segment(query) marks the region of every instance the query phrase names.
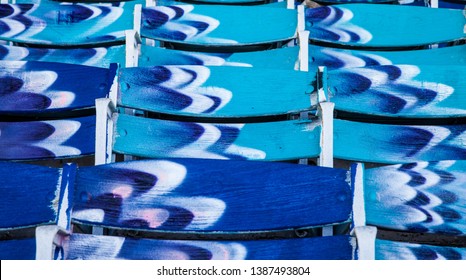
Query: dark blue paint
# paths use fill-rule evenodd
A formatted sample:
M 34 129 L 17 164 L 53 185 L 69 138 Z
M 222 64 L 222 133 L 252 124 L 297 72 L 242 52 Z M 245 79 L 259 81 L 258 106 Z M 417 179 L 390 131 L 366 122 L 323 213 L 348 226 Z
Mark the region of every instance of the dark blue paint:
M 445 205 L 441 205 L 434 208 L 435 212 L 439 214 L 445 221 L 446 222 L 452 222 L 457 221 L 463 218 L 460 213 L 450 208 Z
M 141 103 L 157 104 L 158 109 L 180 111 L 192 105 L 194 101 L 192 97 L 182 91 L 183 89 L 192 85 L 199 77 L 198 72 L 181 66 L 178 69 L 184 72 L 183 82 L 174 86 L 167 87 L 161 84 L 172 79 L 175 81 L 180 78 L 174 76 L 172 72 L 168 67 L 161 66 L 149 68 L 137 68 L 121 69 L 120 76 L 121 89 L 120 98 L 124 100 L 122 103 Z M 215 111 L 222 103 L 222 99 L 216 96 L 204 95 L 212 100 L 213 104 L 208 108 L 203 111 L 203 113 L 210 113 Z M 136 89 L 141 94 L 136 95 Z M 133 102 L 128 102 L 129 99 Z M 198 62 L 202 64 L 203 61 Z
M 34 93 L 20 91 L 20 89 L 23 85 L 23 80 L 13 77 L 0 77 L 0 105 L 1 109 L 5 111 L 30 110 L 45 110 L 51 105 L 52 101 L 46 96 L 41 95 Z
M 0 241 L 0 260 L 35 260 L 35 254 L 36 256 L 35 247 L 36 245 L 34 237 L 29 239 L 11 240 L 4 241 Z
M 436 260 L 438 257 L 437 253 L 432 249 L 431 248 L 423 247 L 419 247 L 415 248 L 410 248 L 411 250 L 415 255 L 417 259 L 428 260 Z
M 456 179 L 456 177 L 452 174 L 446 171 L 435 169 L 436 175 L 437 173 L 440 177 L 440 181 L 439 184 L 445 185 L 454 182 Z
M 164 13 L 160 11 L 153 9 L 142 9 L 142 12 L 141 19 L 144 25 L 151 29 L 155 29 L 159 28 L 168 22 L 170 19 L 167 14 Z
M 312 32 L 311 39 L 319 39 L 329 41 L 339 41 L 340 35 L 327 29 L 328 26 L 331 26 L 338 22 L 343 17 L 344 13 L 342 9 L 335 7 L 331 8 L 329 7 L 323 6 L 318 8 L 305 10 L 305 17 L 306 25 L 312 27 Z M 350 42 L 356 42 L 360 40 L 360 36 L 354 32 L 347 30 L 342 30 L 351 36 Z M 332 18 L 328 18 L 330 17 L 332 9 L 335 13 Z M 321 21 L 327 20 L 324 25 Z
M 69 64 L 33 61 L 27 62 L 13 74 L 6 72 L 0 71 L 0 112 L 7 112 L 15 114 L 41 112 L 48 110 L 55 111 L 91 108 L 95 106 L 95 99 L 107 96 L 114 75 L 109 69 Z M 69 100 L 71 104 L 61 107 L 50 108 L 51 100 L 48 94 L 51 92 L 71 92 L 74 97 Z M 22 87 L 26 85 L 34 89 L 34 85 L 39 81 L 29 79 L 31 73 L 42 73 L 44 81 L 49 81 L 52 83 L 43 91 L 32 92 L 24 91 Z M 0 64 L 0 69 L 9 69 L 16 62 L 3 61 Z M 56 80 L 52 79 L 54 75 L 56 75 Z M 75 81 L 86 81 L 85 83 Z M 74 55 L 80 55 L 79 52 Z M 94 49 L 91 54 L 95 53 Z
M 50 142 L 52 141 L 48 138 L 52 136 L 56 129 L 65 129 L 53 125 L 54 121 L 47 123 L 39 121 L 17 122 L 0 122 L 0 159 L 12 160 L 29 159 L 43 159 L 48 158 L 87 155 L 94 153 L 95 123 L 95 116 L 91 116 L 72 119 L 71 120 L 79 122 L 81 125 L 77 132 L 72 135 L 65 135 L 68 139 L 64 138 L 62 146 L 68 146 L 75 147 L 82 152 L 78 155 L 74 154 L 70 155 L 60 155 L 61 146 L 53 146 L 50 150 L 35 145 L 39 142 Z
M 443 225 L 433 226 L 431 231 L 437 234 L 447 235 L 454 236 L 459 236 L 464 235 L 464 232 L 447 224 L 441 224 Z
M 20 122 L 10 123 L 0 122 L 0 130 L 2 133 L 0 136 L 0 159 L 14 159 L 21 158 L 23 154 L 28 158 L 44 158 L 55 157 L 53 152 L 40 147 L 30 145 L 31 142 L 36 142 L 44 140 L 54 132 L 55 128 L 49 124 L 41 122 Z
M 57 214 L 53 208 L 56 190 L 58 190 L 60 177 L 59 169 L 33 165 L 14 163 L 0 162 L 0 192 L 2 193 L 0 207 L 0 230 L 3 229 L 33 226 L 44 224 L 54 223 L 57 218 Z
M 372 83 L 370 79 L 361 75 L 355 73 L 345 72 L 340 72 L 333 80 L 330 72 L 329 80 L 333 83 L 330 84 L 334 87 L 335 95 L 349 95 L 363 93 L 370 89 L 372 85 Z
M 217 213 L 212 209 L 214 217 L 220 214 L 219 219 L 205 231 L 222 231 L 276 229 L 283 229 L 307 226 L 316 226 L 331 222 L 343 222 L 348 220 L 352 205 L 352 192 L 346 182 L 346 170 L 302 166 L 291 164 L 286 164 L 239 161 L 181 159 L 173 161 L 186 167 L 188 173 L 181 184 L 168 193 L 160 196 L 140 194 L 124 198 L 112 192 L 116 188 L 140 181 L 139 177 L 154 178 L 140 171 L 132 173 L 127 171 L 131 164 L 145 164 L 143 160 L 122 166 L 118 164 L 81 168 L 76 182 L 79 195 L 75 200 L 75 210 L 102 209 L 105 213 L 104 225 L 128 228 L 137 223 L 137 228 L 146 228 L 149 222 L 131 215 L 135 219 L 128 221 L 119 217 L 123 206 L 126 215 L 132 211 L 138 211 L 148 209 L 165 209 L 171 216 L 162 225 L 151 229 L 182 231 L 193 219 L 194 214 L 182 205 L 167 205 L 164 201 L 168 198 L 191 197 L 201 197 L 218 199 L 226 204 L 225 213 Z M 123 171 L 126 176 L 136 176 L 130 179 L 113 175 L 111 180 L 107 174 L 114 174 L 113 167 Z M 333 186 L 322 190 L 321 185 Z M 77 220 L 79 222 L 90 223 L 85 221 Z M 141 205 L 138 201 L 145 201 Z M 121 182 L 116 178 L 122 178 Z
M 205 95 L 210 98 L 214 103 L 211 107 L 201 113 L 206 114 L 212 113 L 221 105 L 222 99 L 218 97 L 215 96 Z
M 423 193 L 419 191 L 417 191 L 416 196 L 411 200 L 406 203 L 406 204 L 414 207 L 419 206 L 423 206 L 427 205 L 431 202 L 429 198 Z
M 401 70 L 398 66 L 392 65 L 381 65 L 383 66 L 374 67 L 374 69 L 385 72 L 388 76 L 389 80 L 393 81 L 399 79 L 402 75 L 403 74 Z
M 380 109 L 380 111 L 385 113 L 396 114 L 400 112 L 406 105 L 407 103 L 403 98 L 380 91 L 376 90 L 370 90 L 370 93 L 373 94 L 373 97 L 377 97 Z
M 438 190 L 434 190 L 434 192 L 433 192 L 437 197 L 441 199 L 444 204 L 453 204 L 459 201 L 458 196 L 458 195 L 453 192 L 447 190 L 443 190 L 442 189 Z M 439 182 L 439 185 L 451 183 L 449 182 Z
M 89 18 L 94 15 L 94 12 L 90 9 L 84 6 L 78 5 L 68 6 L 70 5 L 62 5 L 62 7 L 58 12 L 57 18 L 58 24 L 62 24 L 79 23 L 79 22 L 87 20 Z M 104 9 L 100 9 L 104 13 Z
M 461 260 L 462 258 L 462 254 L 456 251 L 452 248 L 448 247 L 430 246 L 431 247 L 420 245 L 422 246 L 414 248 L 414 247 L 410 248 L 410 250 L 416 255 L 417 259 L 422 260 L 435 260 L 439 259 L 454 260 Z
M 424 233 L 429 232 L 429 228 L 426 227 L 420 224 L 413 224 L 411 225 L 407 225 L 406 227 L 406 231 L 409 232 Z
M 184 24 L 195 28 L 198 30 L 196 34 L 196 35 L 200 34 L 209 28 L 210 25 L 208 23 L 204 22 L 188 20 L 180 20 L 179 22 L 180 24 Z
M 375 66 L 382 65 L 378 61 L 368 56 L 361 54 L 355 56 L 363 60 L 365 64 L 365 66 Z M 341 68 L 345 66 L 345 62 L 342 62 L 342 66 L 341 66 L 337 68 Z
M 4 18 L 9 16 L 13 14 L 14 12 L 14 11 L 13 7 L 12 7 L 8 5 L 0 5 L 0 18 Z
M 430 131 L 425 130 L 421 128 L 411 127 L 402 128 L 401 133 L 390 138 L 391 143 L 398 144 L 402 146 L 413 147 L 409 149 L 406 149 L 406 157 L 413 157 L 424 147 L 429 144 L 431 140 L 434 136 Z
M 412 187 L 416 187 L 425 184 L 426 180 L 426 179 L 422 174 L 418 172 L 413 170 L 417 165 L 416 163 L 410 163 L 406 164 L 403 164 L 398 170 L 407 174 L 411 177 L 410 181 L 406 184 Z
M 16 6 L 19 7 L 21 12 L 15 16 L 12 17 L 12 19 L 22 23 L 25 27 L 25 31 L 31 28 L 35 23 L 32 18 L 31 18 L 26 15 L 34 6 L 33 4 L 20 4 Z
M 186 68 L 183 68 L 181 67 L 182 70 L 190 75 L 190 79 L 184 83 L 179 86 L 181 88 L 185 87 L 193 83 L 198 77 L 197 72 Z
M 184 10 L 181 8 L 177 6 L 166 6 L 168 7 L 175 11 L 176 13 L 174 17 L 173 16 L 173 20 L 176 20 L 180 18 L 184 15 Z

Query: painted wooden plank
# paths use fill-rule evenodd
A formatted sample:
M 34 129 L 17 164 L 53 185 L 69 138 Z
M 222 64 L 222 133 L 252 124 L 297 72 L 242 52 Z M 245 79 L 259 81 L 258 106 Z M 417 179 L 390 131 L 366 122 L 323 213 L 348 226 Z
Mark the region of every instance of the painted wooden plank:
M 183 159 L 163 160 L 142 160 L 80 168 L 76 181 L 76 195 L 72 217 L 75 222 L 119 228 L 176 232 L 226 233 L 275 231 L 291 229 L 316 227 L 350 221 L 352 208 L 352 191 L 347 181 L 348 171 L 341 169 L 268 162 Z
M 421 125 L 392 125 L 364 123 L 340 120 L 335 119 L 334 124 L 334 154 L 336 158 L 359 161 L 387 163 L 407 163 L 417 161 L 461 160 L 466 160 L 466 148 L 464 144 L 466 141 L 466 125 L 441 125 L 437 126 Z
M 439 0 L 438 3 L 439 8 L 456 9 L 462 10 L 465 9 L 466 5 L 466 1 L 462 0 Z
M 377 4 L 390 4 L 397 3 L 398 5 L 398 1 L 396 0 L 318 0 L 318 2 L 323 4 L 325 5 L 344 4 L 358 4 L 362 3 Z
M 356 250 L 355 240 L 348 236 L 332 236 L 328 237 L 270 240 L 228 241 L 197 241 L 165 240 L 135 239 L 120 237 L 73 234 L 70 238 L 68 259 L 82 260 L 115 259 L 146 260 L 352 260 Z M 166 270 L 162 272 L 167 275 L 174 273 Z M 306 275 L 305 269 L 302 274 Z
M 387 48 L 417 46 L 456 41 L 466 38 L 464 31 L 466 19 L 461 10 L 443 9 L 434 9 L 423 7 L 394 5 L 350 4 L 343 4 L 306 10 L 306 30 L 310 31 L 310 38 L 315 41 L 347 46 L 362 47 Z
M 393 165 L 365 170 L 365 198 L 367 218 L 367 223 L 385 228 L 413 232 L 423 232 L 451 235 L 466 235 L 466 225 L 464 221 L 466 214 L 466 191 L 464 187 L 466 183 L 466 161 L 441 161 L 437 162 L 421 162 Z
M 2 191 L 2 196 L 0 206 L 0 211 L 2 214 L 0 217 L 0 230 L 4 230 L 27 227 L 50 224 L 55 224 L 58 218 L 59 203 L 62 199 L 63 193 L 59 190 L 63 187 L 62 182 L 62 169 L 53 168 L 26 164 L 0 162 L 0 191 Z
M 296 47 L 286 47 L 263 51 L 228 53 L 212 53 L 192 52 L 153 47 L 141 45 L 141 54 L 139 58 L 139 66 L 143 67 L 161 65 L 194 65 L 217 66 L 223 65 L 226 66 L 237 66 L 286 69 L 292 70 L 295 66 L 298 56 L 299 49 Z
M 118 102 L 120 106 L 158 112 L 188 116 L 225 117 L 244 117 L 285 115 L 310 110 L 311 105 L 310 96 L 313 89 L 309 84 L 311 78 L 309 73 L 290 70 L 268 69 L 261 69 L 246 67 L 221 67 L 191 66 L 186 65 L 182 66 L 168 66 L 128 68 L 119 70 L 119 95 Z
M 232 159 L 269 160 L 281 160 L 318 157 L 320 151 L 320 135 L 321 127 L 319 121 L 288 121 L 261 123 L 235 124 L 193 123 L 151 119 L 131 116 L 122 114 L 115 116 L 115 137 L 114 152 L 146 157 L 186 157 Z
M 311 73 L 289 70 L 225 67 L 183 66 L 161 66 L 149 68 L 134 68 L 122 69 L 119 73 L 119 97 L 118 102 L 121 106 L 175 115 L 213 117 L 250 117 L 295 114 L 308 110 L 317 103 L 316 83 Z M 466 82 L 463 78 L 466 74 L 466 67 L 459 65 L 438 66 L 424 65 L 386 65 L 360 68 L 348 68 L 329 71 L 328 76 L 329 99 L 335 103 L 337 110 L 376 116 L 414 118 L 466 117 L 466 106 L 463 101 L 463 92 L 466 92 Z M 235 77 L 226 80 L 225 77 Z
M 230 46 L 230 47 L 280 42 L 289 40 L 295 37 L 297 25 L 297 15 L 296 10 L 281 9 L 261 7 L 227 6 L 220 5 L 175 5 L 171 6 L 159 6 L 142 8 L 141 36 L 157 40 L 194 45 L 223 46 Z
M 21 160 L 44 159 L 75 157 L 94 154 L 95 122 L 95 116 L 90 116 L 86 117 L 74 118 L 60 120 L 40 121 L 12 122 L 0 122 L 0 160 Z
M 95 98 L 102 98 L 107 96 L 116 73 L 116 65 L 109 69 L 69 64 L 60 63 L 29 61 L 0 61 L 0 110 L 0 114 L 19 115 L 45 113 L 56 113 L 73 110 L 94 108 Z
M 352 50 L 309 45 L 309 55 L 310 71 L 315 72 L 318 66 L 325 66 L 330 70 L 342 68 L 357 67 L 400 64 L 423 65 L 462 65 L 466 64 L 466 45 L 453 46 L 441 48 L 420 50 L 392 51 L 376 51 Z
M 103 2 L 99 0 L 83 0 L 78 3 L 94 5 L 113 6 L 118 7 L 123 7 L 131 9 L 137 4 L 145 4 L 147 0 L 132 0 L 128 1 L 114 0 L 108 0 Z M 72 3 L 76 1 L 72 1 L 66 0 L 67 1 L 44 0 L 6 0 L 10 2 L 8 3 L 15 4 L 41 4 L 45 5 L 51 2 L 54 4 L 54 2 L 65 3 Z M 173 0 L 158 0 L 157 3 L 162 4 L 169 3 L 173 3 Z
M 28 239 L 8 240 L 4 240 L 0 241 L 0 260 L 35 260 L 36 248 L 36 243 L 34 238 L 30 238 Z
M 105 5 L 101 5 L 58 3 L 50 1 L 50 2 L 38 4 L 0 4 L 0 39 L 20 43 L 53 46 L 79 46 L 90 45 L 95 46 L 99 44 L 120 43 L 124 43 L 124 30 L 132 29 L 132 10 L 128 10 L 121 7 L 114 7 Z
M 460 248 L 444 246 L 437 246 L 391 241 L 376 239 L 376 259 L 381 260 L 466 260 L 466 248 Z
M 360 68 L 351 68 L 329 71 L 328 77 L 330 100 L 335 103 L 336 109 L 348 112 L 379 116 L 411 118 L 433 118 L 466 117 L 466 106 L 464 97 L 466 93 L 466 67 L 462 65 L 389 65 L 387 66 L 376 66 Z
M 123 65 L 125 57 L 125 47 L 123 46 L 104 47 L 94 48 L 88 48 L 58 49 L 32 48 L 4 45 L 0 45 L 0 60 L 19 61 L 33 61 L 56 62 L 92 66 L 105 68 L 109 68 L 111 63 L 117 63 Z
M 247 4 L 251 5 L 255 5 L 264 4 L 270 0 L 193 0 L 189 2 L 201 4 L 211 4 L 230 5 L 247 5 Z

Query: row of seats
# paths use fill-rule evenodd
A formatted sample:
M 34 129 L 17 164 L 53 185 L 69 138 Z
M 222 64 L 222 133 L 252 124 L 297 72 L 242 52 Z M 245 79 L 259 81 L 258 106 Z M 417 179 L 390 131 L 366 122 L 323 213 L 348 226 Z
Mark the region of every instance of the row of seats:
M 50 49 L 53 44 L 46 43 L 47 49 L 5 46 L 4 71 L 2 112 L 0 154 L 2 161 L 54 159 L 54 168 L 1 162 L 2 181 L 0 185 L 6 195 L 0 229 L 2 259 L 115 259 L 389 259 L 464 258 L 465 251 L 461 242 L 454 247 L 432 245 L 438 234 L 456 241 L 464 235 L 462 186 L 465 154 L 463 115 L 458 98 L 463 81 L 444 78 L 442 64 L 462 74 L 464 59 L 464 45 L 433 49 L 388 51 L 393 45 L 376 52 L 350 40 L 347 49 L 309 44 L 309 30 L 311 43 L 328 38 L 319 16 L 338 11 L 344 13 L 353 6 L 322 8 L 283 12 L 285 5 L 276 5 L 273 17 L 280 17 L 289 24 L 267 30 L 264 38 L 276 37 L 280 28 L 288 35 L 259 42 L 253 27 L 243 36 L 249 40 L 240 43 L 227 39 L 239 32 L 231 23 L 218 35 L 211 30 L 217 23 L 204 15 L 192 15 L 191 11 L 218 12 L 221 6 L 180 5 L 154 8 L 135 7 L 134 29 L 126 32 L 126 45 L 85 49 Z M 433 235 L 427 244 L 401 242 L 380 234 L 388 231 Z M 398 164 L 363 170 L 363 166 L 334 168 L 334 158 L 377 165 Z M 385 98 L 381 90 L 406 91 L 420 100 L 417 105 L 408 98 L 405 103 L 395 97 Z M 439 97 L 452 95 L 454 109 L 439 115 L 436 111 Z M 271 12 L 271 7 L 228 7 L 232 14 Z M 88 162 L 61 166 L 56 161 L 77 162 L 84 156 L 93 156 L 96 166 Z M 409 66 L 392 64 L 420 61 L 437 66 Z M 292 161 L 309 164 L 313 159 L 319 167 L 269 161 Z M 421 76 L 421 83 L 412 83 L 413 73 Z M 68 27 L 76 22 L 61 14 Z M 377 94 L 377 99 L 354 98 Z M 56 62 L 91 65 L 86 67 Z M 24 248 L 19 255 L 13 248 Z M 169 32 L 180 28 L 185 33 Z
M 458 236 L 464 235 L 461 206 L 465 199 L 458 193 L 465 181 L 461 177 L 465 162 L 444 162 L 397 165 L 373 168 L 364 171 L 361 165 L 355 165 L 351 170 L 284 163 L 271 163 L 248 161 L 229 161 L 201 159 L 154 159 L 132 161 L 77 168 L 73 165 L 57 168 L 2 162 L 1 190 L 7 195 L 2 200 L 2 237 L 35 229 L 35 238 L 27 235 L 23 238 L 0 242 L 2 259 L 16 258 L 105 259 L 332 259 L 463 258 L 466 250 L 459 248 L 404 243 L 375 238 L 375 228 L 364 226 L 368 224 L 387 229 Z M 429 172 L 451 180 L 436 185 L 422 184 L 422 176 L 413 173 Z M 86 227 L 105 228 L 105 235 L 86 233 Z M 21 248 L 20 254 L 7 248 Z M 6 171 L 16 176 L 5 176 Z

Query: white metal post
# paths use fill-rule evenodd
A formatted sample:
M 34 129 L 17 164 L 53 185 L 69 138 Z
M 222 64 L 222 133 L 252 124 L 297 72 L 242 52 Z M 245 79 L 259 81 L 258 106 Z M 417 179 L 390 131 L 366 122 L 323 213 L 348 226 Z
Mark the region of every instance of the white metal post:
M 364 192 L 364 164 L 360 163 L 352 165 L 352 170 L 355 174 L 353 184 L 354 191 L 353 206 L 353 227 L 357 227 L 366 226 L 366 218 Z
M 377 231 L 377 228 L 372 226 L 365 226 L 361 227 L 356 227 L 354 230 L 357 241 L 358 251 L 358 260 L 375 260 L 375 243 Z
M 308 72 L 309 70 L 309 33 L 311 32 L 302 30 L 298 31 L 299 47 L 299 59 L 298 57 L 299 63 L 299 70 L 301 71 Z
M 299 5 L 297 8 L 297 32 L 304 30 L 305 30 L 305 8 L 303 5 Z
M 319 103 L 319 110 L 318 114 L 320 117 L 322 123 L 322 127 L 320 140 L 321 152 L 318 161 L 318 165 L 324 167 L 333 167 L 333 119 L 334 103 L 328 102 Z M 333 236 L 333 226 L 329 226 L 327 227 L 323 227 L 322 236 Z
M 293 0 L 287 0 L 287 9 L 295 9 L 295 1 Z
M 328 87 L 327 82 L 327 68 L 324 66 L 319 66 L 318 69 L 316 78 L 317 80 L 317 89 L 318 103 L 329 101 Z
M 113 128 L 114 126 L 112 117 L 114 112 L 115 112 L 115 108 L 110 98 L 100 98 L 96 100 L 96 128 L 95 151 L 95 165 L 98 165 L 112 162 L 113 160 L 112 152 L 113 140 Z
M 146 0 L 146 7 L 155 7 L 157 4 L 156 0 Z M 151 39 L 145 39 L 145 44 L 149 46 L 155 46 L 155 40 Z M 140 32 L 139 33 L 140 35 Z
M 334 103 L 330 102 L 324 102 L 320 103 L 319 102 L 321 120 L 322 122 L 321 145 L 321 153 L 319 159 L 319 166 L 329 167 L 333 167 L 333 121 Z
M 139 49 L 141 41 L 141 40 L 138 33 L 134 30 L 126 30 L 125 33 L 126 42 L 125 47 L 125 56 L 126 60 L 125 63 L 125 67 L 137 67 L 138 65 L 139 53 Z
M 36 257 L 35 255 L 36 260 L 53 260 L 54 256 L 55 248 L 63 245 L 64 238 L 68 233 L 56 225 L 47 225 L 45 226 L 40 226 L 36 228 L 35 232 L 36 252 Z

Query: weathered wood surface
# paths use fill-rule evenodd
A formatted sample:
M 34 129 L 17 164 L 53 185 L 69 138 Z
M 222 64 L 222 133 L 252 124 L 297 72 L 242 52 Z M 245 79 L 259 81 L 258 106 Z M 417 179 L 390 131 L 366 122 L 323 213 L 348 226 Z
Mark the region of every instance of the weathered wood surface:
M 381 260 L 466 260 L 466 248 L 462 248 L 443 246 L 434 246 L 423 244 L 418 244 L 381 240 L 377 239 L 375 248 L 376 254 L 376 259 Z
M 39 114 L 54 114 L 55 117 L 67 112 L 95 108 L 95 98 L 105 98 L 108 94 L 116 73 L 116 64 L 111 69 L 61 63 L 30 61 L 0 61 L 0 114 L 13 115 L 28 115 L 33 116 Z
M 269 240 L 229 241 L 193 241 L 137 239 L 119 237 L 73 234 L 70 239 L 67 259 L 80 260 L 97 260 L 101 259 L 108 260 L 116 259 L 145 260 L 351 260 L 356 255 L 356 241 L 348 236 L 333 236 L 327 237 Z
M 459 161 L 448 160 L 436 162 L 421 162 L 393 165 L 365 170 L 365 198 L 367 223 L 388 229 L 421 233 L 431 233 L 449 235 L 466 235 L 466 225 L 465 221 L 466 211 L 465 207 L 466 201 L 466 191 L 464 187 L 466 180 L 466 161 Z
M 440 43 L 455 42 L 466 38 L 464 31 L 466 20 L 463 11 L 450 9 L 433 9 L 424 7 L 393 5 L 353 4 L 344 4 L 306 9 L 306 30 L 310 30 L 310 39 L 315 41 L 343 46 L 379 48 L 392 48 L 422 46 L 432 44 Z
M 119 228 L 187 233 L 192 232 L 216 234 L 264 232 L 309 228 L 348 222 L 351 218 L 353 195 L 350 184 L 347 180 L 348 170 L 291 164 L 262 162 L 179 159 L 164 160 L 142 160 L 80 168 L 76 181 L 76 193 L 73 211 L 73 220 L 80 223 Z
M 348 68 L 330 71 L 328 73 L 328 85 L 330 100 L 335 103 L 335 109 L 342 111 L 377 116 L 404 118 L 453 118 L 466 117 L 466 104 L 465 100 L 466 92 L 466 67 L 462 65 L 387 65 L 358 68 Z
M 311 77 L 309 73 L 290 70 L 268 69 L 260 69 L 253 67 L 221 67 L 191 66 L 186 65 L 182 66 L 166 66 L 127 68 L 119 70 L 119 97 L 118 102 L 120 106 L 133 108 L 162 113 L 187 116 L 220 118 L 227 117 L 234 118 L 271 116 L 293 114 L 310 110 L 311 104 L 310 96 L 313 89 L 309 84 Z
M 125 37 L 124 31 L 132 28 L 133 16 L 133 10 L 105 5 L 82 4 L 70 5 L 67 3 L 50 2 L 35 4 L 0 4 L 0 39 L 18 43 L 52 46 L 94 46 L 119 43 L 123 45 Z
M 42 159 L 71 158 L 94 154 L 95 148 L 95 116 L 82 117 L 58 120 L 42 121 L 6 122 L 0 122 L 0 160 L 35 160 Z
M 227 118 L 258 117 L 295 114 L 306 111 L 317 105 L 317 82 L 311 73 L 288 70 L 232 67 L 184 66 L 131 67 L 119 71 L 119 105 L 153 112 L 192 117 Z M 458 65 L 384 65 L 356 68 L 346 68 L 328 71 L 328 88 L 330 101 L 334 102 L 337 110 L 346 112 L 377 116 L 404 118 L 446 118 L 466 116 L 466 106 L 463 101 L 466 90 L 466 81 L 462 78 L 466 73 L 466 67 Z
M 97 47 L 99 48 L 77 48 L 67 49 L 33 48 L 5 45 L 0 45 L 0 60 L 17 61 L 33 61 L 56 62 L 82 65 L 106 68 L 109 68 L 111 63 L 117 63 L 123 66 L 125 59 L 125 46 Z
M 232 159 L 267 160 L 284 160 L 317 157 L 320 153 L 320 136 L 321 126 L 319 121 L 289 121 L 254 123 L 217 123 L 197 123 L 151 119 L 120 114 L 115 116 L 115 140 L 113 148 L 114 152 L 152 158 L 165 157 L 184 157 Z
M 421 125 L 393 125 L 365 123 L 339 120 L 335 120 L 334 125 L 334 156 L 337 158 L 358 161 L 388 163 L 409 163 L 415 161 L 463 160 L 466 159 L 465 135 L 466 125 L 441 125 L 437 126 Z
M 249 7 L 217 5 L 174 5 L 170 6 L 163 6 L 147 7 L 142 9 L 141 36 L 165 42 L 180 43 L 192 45 L 218 47 L 227 46 L 231 47 L 244 46 L 287 41 L 295 37 L 297 26 L 297 11 L 293 10 L 262 7 Z
M 65 186 L 62 186 L 62 169 L 53 168 L 24 164 L 0 162 L 0 191 L 2 191 L 2 197 L 0 205 L 0 230 L 4 230 L 29 227 L 56 223 L 59 215 L 59 203 L 64 195 L 60 190 Z
M 141 67 L 164 65 L 194 65 L 217 66 L 241 66 L 248 67 L 271 68 L 294 70 L 298 58 L 299 47 L 286 47 L 262 51 L 240 52 L 216 52 L 212 53 L 176 50 L 157 47 L 153 47 L 145 45 L 141 45 L 141 53 L 138 62 Z
M 414 50 L 384 51 L 353 50 L 347 49 L 324 47 L 313 45 L 309 45 L 309 67 L 310 71 L 314 71 L 319 66 L 325 66 L 330 70 L 344 68 L 374 66 L 399 64 L 422 65 L 462 65 L 466 64 L 466 45 L 462 45 L 439 48 L 432 49 Z

